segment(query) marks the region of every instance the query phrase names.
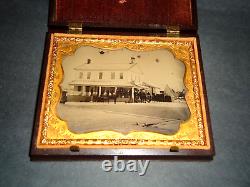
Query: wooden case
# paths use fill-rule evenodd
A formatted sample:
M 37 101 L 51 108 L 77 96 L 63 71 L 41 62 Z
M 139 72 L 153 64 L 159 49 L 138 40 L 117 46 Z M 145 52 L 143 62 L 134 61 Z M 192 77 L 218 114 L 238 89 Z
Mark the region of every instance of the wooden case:
M 58 0 L 56 1 L 52 1 L 50 21 L 49 21 L 51 25 L 67 25 L 71 23 L 80 23 L 86 26 L 94 27 L 127 28 L 141 28 L 164 29 L 168 26 L 177 26 L 183 31 L 191 30 L 195 31 L 197 28 L 197 19 L 194 1 L 190 0 L 154 0 L 156 1 L 148 0 L 138 0 L 134 1 L 130 0 L 103 0 L 105 1 L 95 0 L 90 1 L 88 0 Z
M 116 155 L 125 158 L 134 157 L 138 158 L 167 159 L 191 158 L 200 159 L 211 159 L 214 155 L 214 148 L 207 99 L 200 47 L 197 32 L 196 0 L 50 0 L 50 9 L 49 24 L 44 55 L 44 59 L 34 127 L 30 155 L 31 159 L 88 159 L 95 158 L 99 159 L 108 158 Z M 110 131 L 76 134 L 69 132 L 66 122 L 57 116 L 57 105 L 62 99 L 62 90 L 59 85 L 63 80 L 63 73 L 62 62 L 65 57 L 73 54 L 81 46 L 90 46 L 105 50 L 112 50 L 124 48 L 131 50 L 144 51 L 159 49 L 168 49 L 174 56 L 185 64 L 186 69 L 184 81 L 188 91 L 185 97 L 192 115 L 186 122 L 181 123 L 179 131 L 173 135 L 165 135 L 148 132 L 138 132 L 123 134 Z

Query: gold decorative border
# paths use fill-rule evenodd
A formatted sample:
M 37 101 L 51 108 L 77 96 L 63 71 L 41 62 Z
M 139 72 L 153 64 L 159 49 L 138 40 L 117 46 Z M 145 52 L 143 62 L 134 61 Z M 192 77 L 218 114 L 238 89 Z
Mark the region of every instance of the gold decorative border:
M 51 35 L 50 48 L 44 89 L 43 94 L 38 133 L 37 144 L 37 148 L 67 148 L 73 145 L 77 145 L 80 147 L 97 148 L 106 148 L 110 147 L 115 148 L 168 148 L 172 146 L 177 146 L 181 149 L 201 149 L 206 150 L 210 149 L 210 139 L 208 129 L 206 111 L 206 106 L 204 98 L 203 88 L 200 70 L 196 38 L 192 37 L 180 38 L 129 36 L 93 35 L 85 35 L 63 34 L 56 33 Z M 188 90 L 186 97 L 187 102 L 190 109 L 191 115 L 190 119 L 182 123 L 178 132 L 173 135 L 166 135 L 148 132 L 132 132 L 125 135 L 117 132 L 109 131 L 102 131 L 80 134 L 75 134 L 69 131 L 66 122 L 58 118 L 56 114 L 56 107 L 59 102 L 61 91 L 59 86 L 63 78 L 62 61 L 64 57 L 71 55 L 81 46 L 91 46 L 99 48 L 112 50 L 124 48 L 136 51 L 149 51 L 159 49 L 167 49 L 178 59 L 184 63 L 186 67 L 184 82 Z

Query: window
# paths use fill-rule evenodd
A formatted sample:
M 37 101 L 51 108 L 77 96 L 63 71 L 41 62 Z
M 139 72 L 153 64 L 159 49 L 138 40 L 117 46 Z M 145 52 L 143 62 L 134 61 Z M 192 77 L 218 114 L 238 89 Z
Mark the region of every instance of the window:
M 90 92 L 90 86 L 86 86 L 86 91 L 87 93 Z
M 87 75 L 87 79 L 90 79 L 91 77 L 91 72 L 88 72 Z
M 123 79 L 124 77 L 123 73 L 120 73 L 120 79 Z
M 111 72 L 111 79 L 115 79 L 115 72 Z
M 100 72 L 99 75 L 99 79 L 102 79 L 103 77 L 103 72 Z
M 83 72 L 80 72 L 79 75 L 79 79 L 82 79 L 83 77 Z
M 77 86 L 77 91 L 81 91 L 82 89 L 82 87 L 81 86 Z

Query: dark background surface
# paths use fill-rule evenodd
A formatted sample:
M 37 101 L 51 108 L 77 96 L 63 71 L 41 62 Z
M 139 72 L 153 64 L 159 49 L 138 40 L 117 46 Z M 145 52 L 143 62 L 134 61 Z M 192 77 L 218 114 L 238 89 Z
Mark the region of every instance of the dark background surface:
M 49 162 L 31 162 L 28 155 L 34 117 L 44 45 L 47 20 L 48 0 L 43 0 L 0 0 L 0 7 L 0 126 L 0 186 L 66 186 L 152 186 L 250 186 L 250 162 L 249 158 L 250 150 L 249 107 L 250 56 L 250 0 L 232 0 L 228 1 L 220 0 L 198 0 L 199 20 L 199 28 L 210 110 L 217 156 L 210 162 L 166 161 L 151 161 L 147 173 L 144 177 L 139 177 L 137 173 L 126 172 L 122 173 L 104 173 L 101 168 L 101 161 Z

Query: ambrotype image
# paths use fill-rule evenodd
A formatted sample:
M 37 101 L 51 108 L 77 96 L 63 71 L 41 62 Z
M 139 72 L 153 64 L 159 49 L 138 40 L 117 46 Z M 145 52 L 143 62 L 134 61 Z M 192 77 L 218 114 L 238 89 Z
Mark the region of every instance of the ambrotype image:
M 189 119 L 190 113 L 185 97 L 187 90 L 184 84 L 185 66 L 182 62 L 175 58 L 174 55 L 165 49 L 140 52 L 127 49 L 110 50 L 97 48 L 89 46 L 81 46 L 73 55 L 63 58 L 62 66 L 64 74 L 61 84 L 61 97 L 60 102 L 57 107 L 57 115 L 63 120 L 67 122 L 69 130 L 75 133 L 86 133 L 96 131 L 114 131 L 126 134 L 137 131 L 142 132 L 152 132 L 164 134 L 176 134 L 181 123 Z

